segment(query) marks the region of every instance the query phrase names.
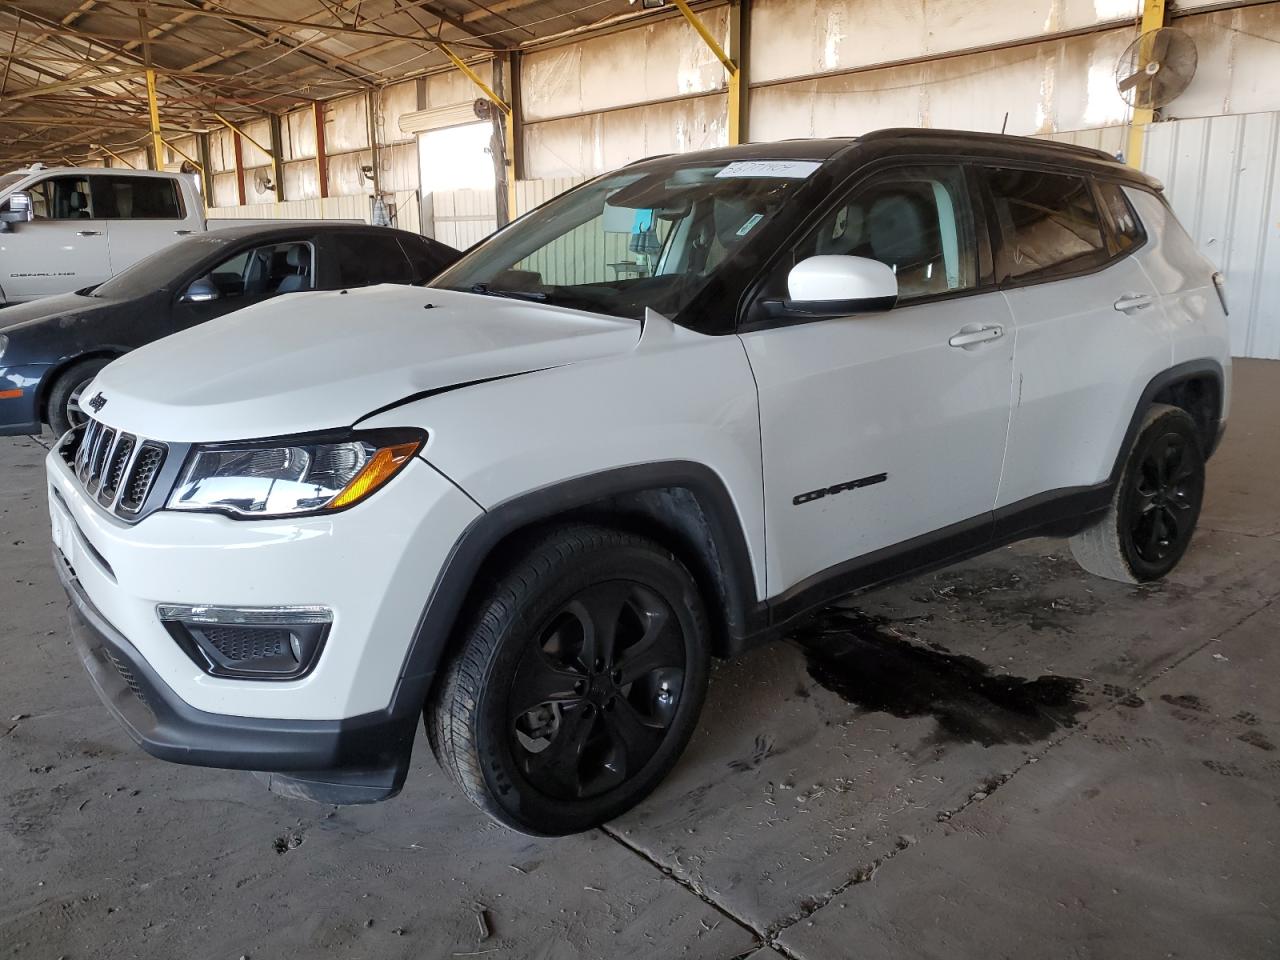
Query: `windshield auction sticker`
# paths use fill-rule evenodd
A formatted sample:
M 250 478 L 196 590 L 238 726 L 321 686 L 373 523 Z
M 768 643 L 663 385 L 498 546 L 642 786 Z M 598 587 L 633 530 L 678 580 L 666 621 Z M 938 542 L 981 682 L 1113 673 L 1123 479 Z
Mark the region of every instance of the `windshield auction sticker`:
M 769 160 L 733 161 L 718 172 L 715 178 L 763 178 L 786 179 L 804 179 L 810 176 L 822 165 L 819 161 Z

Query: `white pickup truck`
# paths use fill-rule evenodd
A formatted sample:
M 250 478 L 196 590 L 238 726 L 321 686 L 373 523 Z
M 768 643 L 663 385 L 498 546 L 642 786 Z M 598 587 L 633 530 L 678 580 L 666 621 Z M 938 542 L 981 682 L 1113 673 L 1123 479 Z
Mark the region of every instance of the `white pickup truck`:
M 206 221 L 203 202 L 193 176 L 159 171 L 98 168 L 51 168 L 38 165 L 0 176 L 0 306 L 63 293 L 101 283 L 151 253 L 189 234 L 251 222 L 242 220 Z

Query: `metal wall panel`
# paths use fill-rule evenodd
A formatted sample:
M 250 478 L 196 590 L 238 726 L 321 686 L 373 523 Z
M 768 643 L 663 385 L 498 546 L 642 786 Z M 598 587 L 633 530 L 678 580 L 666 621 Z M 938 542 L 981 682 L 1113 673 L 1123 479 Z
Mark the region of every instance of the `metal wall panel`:
M 1226 274 L 1233 355 L 1280 359 L 1280 113 L 1272 112 L 1157 123 L 1147 130 L 1143 168 L 1163 182 L 1172 207 L 1200 250 Z
M 927 56 L 936 56 L 1006 42 L 1033 39 L 1104 23 L 1131 19 L 1140 14 L 1140 0 L 1003 0 L 976 4 L 970 0 L 901 0 L 892 4 L 876 0 L 757 0 L 752 11 L 751 69 L 753 82 L 761 82 L 889 63 Z

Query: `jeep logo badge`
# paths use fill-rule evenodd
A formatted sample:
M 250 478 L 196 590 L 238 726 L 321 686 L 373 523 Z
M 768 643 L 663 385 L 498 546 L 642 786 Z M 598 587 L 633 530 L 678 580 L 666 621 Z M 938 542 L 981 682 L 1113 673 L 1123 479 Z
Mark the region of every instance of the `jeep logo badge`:
M 88 401 L 88 406 L 96 413 L 100 411 L 107 403 L 107 400 L 100 391 Z

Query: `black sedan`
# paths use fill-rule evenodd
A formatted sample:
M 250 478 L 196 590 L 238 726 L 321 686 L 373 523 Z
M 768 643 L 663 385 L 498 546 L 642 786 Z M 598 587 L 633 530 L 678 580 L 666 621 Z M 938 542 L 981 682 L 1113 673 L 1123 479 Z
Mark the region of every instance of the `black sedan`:
M 222 229 L 183 239 L 95 287 L 0 309 L 0 435 L 39 433 L 46 422 L 59 434 L 81 421 L 80 395 L 98 371 L 114 358 L 136 347 L 265 299 L 296 291 L 342 289 L 381 283 L 425 284 L 460 255 L 453 248 L 417 234 L 358 224 L 298 221 Z

